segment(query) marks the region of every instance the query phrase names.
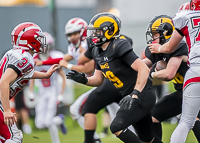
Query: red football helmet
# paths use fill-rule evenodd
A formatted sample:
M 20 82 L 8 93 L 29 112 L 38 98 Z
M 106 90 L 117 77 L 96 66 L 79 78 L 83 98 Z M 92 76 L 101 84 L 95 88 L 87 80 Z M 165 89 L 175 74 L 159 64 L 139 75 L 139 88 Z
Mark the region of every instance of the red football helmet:
M 86 21 L 81 18 L 75 17 L 77 18 L 73 18 L 68 21 L 65 26 L 65 33 L 67 38 L 70 43 L 72 42 L 73 43 L 68 35 L 76 32 L 80 32 L 80 40 L 82 41 L 86 39 L 87 35 L 87 27 L 88 25 Z M 81 41 L 77 42 L 80 43 L 80 42 Z
M 185 10 L 190 10 L 190 2 L 187 2 L 183 4 L 179 7 L 178 12 Z
M 194 10 L 200 10 L 200 0 L 191 0 L 190 2 L 191 4 L 191 8 L 189 9 Z
M 40 27 L 34 23 L 30 22 L 25 22 L 16 26 L 13 30 L 11 34 L 11 38 L 13 46 L 16 49 L 32 50 L 33 51 L 36 53 L 46 53 L 48 49 L 46 43 L 46 38 L 42 31 Z

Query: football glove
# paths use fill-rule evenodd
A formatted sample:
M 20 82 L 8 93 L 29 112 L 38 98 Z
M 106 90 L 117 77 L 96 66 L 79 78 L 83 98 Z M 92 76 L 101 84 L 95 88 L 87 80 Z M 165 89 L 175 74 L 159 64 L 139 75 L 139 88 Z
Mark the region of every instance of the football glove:
M 66 74 L 68 80 L 69 79 L 70 79 L 75 81 L 79 83 L 85 84 L 89 81 L 88 80 L 85 74 L 84 73 L 80 73 L 75 70 L 70 70 L 72 71 L 68 72 L 67 76 Z
M 119 104 L 121 109 L 126 110 L 130 110 L 132 106 L 134 101 L 139 100 L 140 102 L 140 94 L 141 94 L 138 90 L 134 89 L 133 92 L 132 92 L 128 95 L 123 98 L 120 102 Z M 133 94 L 138 96 L 138 100 L 137 98 L 132 98 L 132 96 Z

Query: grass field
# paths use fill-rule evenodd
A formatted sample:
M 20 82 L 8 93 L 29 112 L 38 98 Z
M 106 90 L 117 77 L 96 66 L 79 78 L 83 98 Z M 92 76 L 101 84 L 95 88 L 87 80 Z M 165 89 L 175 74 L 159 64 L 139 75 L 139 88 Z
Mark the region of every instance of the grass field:
M 77 122 L 72 120 L 73 119 L 69 116 L 67 116 L 65 121 L 68 128 L 68 132 L 67 135 L 63 135 L 60 131 L 59 134 L 59 135 L 61 143 L 83 143 L 84 139 L 84 132 L 79 126 Z M 32 123 L 33 133 L 30 135 L 28 135 L 24 134 L 24 139 L 23 143 L 51 143 L 51 139 L 49 133 L 47 129 L 42 130 L 38 130 L 34 125 L 34 123 L 33 119 L 30 119 L 31 125 Z M 172 133 L 176 126 L 176 124 L 171 124 L 168 122 L 164 122 L 163 125 L 163 142 L 165 143 L 169 143 L 169 140 Z M 103 143 L 121 143 L 121 141 L 115 137 L 109 132 L 109 135 L 104 138 L 102 138 Z M 78 85 L 76 87 L 75 93 L 76 91 L 76 96 L 88 90 L 89 88 L 84 86 Z M 98 121 L 97 133 L 100 133 L 102 130 L 101 121 L 101 117 L 102 111 L 97 115 Z M 197 143 L 197 142 L 192 132 L 190 132 L 187 140 L 186 143 Z

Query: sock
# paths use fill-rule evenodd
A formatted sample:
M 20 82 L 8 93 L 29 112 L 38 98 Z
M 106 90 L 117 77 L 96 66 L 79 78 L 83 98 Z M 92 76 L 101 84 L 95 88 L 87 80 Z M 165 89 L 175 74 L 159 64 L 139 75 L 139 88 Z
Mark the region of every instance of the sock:
M 59 137 L 58 134 L 58 129 L 56 125 L 54 124 L 52 124 L 52 125 L 48 127 L 49 133 L 50 131 L 51 138 L 53 143 L 60 143 Z
M 132 142 L 136 143 L 140 143 L 140 141 L 138 137 L 132 132 L 128 129 L 127 129 L 123 131 L 119 134 L 118 138 L 124 142 L 125 143 L 134 143 Z
M 108 127 L 104 127 L 103 129 L 103 133 L 108 134 Z
M 162 140 L 162 127 L 161 123 L 153 123 L 153 128 L 154 134 L 156 134 L 159 139 Z
M 198 120 L 197 120 L 194 125 L 193 129 L 192 129 L 196 138 L 198 141 L 199 143 L 200 141 L 200 121 Z
M 84 128 L 84 117 L 82 116 L 78 118 L 77 121 L 79 125 L 80 125 L 83 130 Z M 98 141 L 99 137 L 98 135 L 95 131 L 94 135 L 94 139 L 97 139 Z
M 85 139 L 84 143 L 93 143 L 94 137 L 93 139 L 95 130 L 84 130 L 85 134 Z

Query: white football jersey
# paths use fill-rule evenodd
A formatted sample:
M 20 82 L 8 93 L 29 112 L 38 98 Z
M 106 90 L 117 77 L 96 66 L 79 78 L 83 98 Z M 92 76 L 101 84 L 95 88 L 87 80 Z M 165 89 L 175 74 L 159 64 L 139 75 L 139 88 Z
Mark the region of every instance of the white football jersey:
M 57 79 L 58 81 L 58 73 L 57 71 L 52 74 L 52 76 L 48 79 L 36 79 L 36 83 L 39 88 L 39 95 L 56 95 L 56 97 L 59 93 L 59 89 L 60 89 Z M 60 58 L 64 56 L 64 54 L 62 52 L 58 51 L 51 51 L 49 55 L 50 55 L 50 58 Z M 43 72 L 47 72 L 48 70 L 51 66 L 52 65 L 43 65 L 41 66 L 36 66 L 35 69 L 37 71 Z
M 18 76 L 14 82 L 10 84 L 10 99 L 13 97 L 26 86 L 32 76 L 33 76 L 34 72 L 34 64 L 35 64 L 34 60 L 32 56 L 29 52 L 19 49 L 12 49 L 8 51 L 4 54 L 4 55 L 0 62 L 0 79 L 4 73 L 5 72 L 7 68 L 12 68 L 18 75 Z
M 189 59 L 188 60 L 190 64 L 192 63 L 199 64 L 200 62 L 200 11 L 182 11 L 178 13 L 177 13 L 175 17 L 173 19 L 173 23 L 175 28 L 181 31 L 185 37 L 189 50 L 188 48 L 189 55 Z
M 80 49 L 75 47 L 72 43 L 70 45 L 69 43 L 68 50 L 68 54 L 72 56 L 77 63 L 78 59 L 80 52 L 79 54 Z M 87 50 L 88 48 L 87 41 L 85 40 L 80 42 L 82 43 L 81 44 L 82 48 L 83 48 Z

